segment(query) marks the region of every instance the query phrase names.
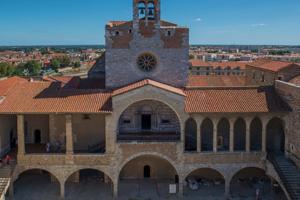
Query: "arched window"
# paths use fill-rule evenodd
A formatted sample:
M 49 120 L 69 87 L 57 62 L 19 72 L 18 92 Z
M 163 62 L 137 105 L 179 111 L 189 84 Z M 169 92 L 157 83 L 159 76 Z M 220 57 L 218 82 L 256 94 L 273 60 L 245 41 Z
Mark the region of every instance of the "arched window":
M 229 143 L 230 129 L 230 125 L 229 121 L 225 118 L 224 118 L 220 120 L 218 124 L 217 131 L 218 135 L 217 139 L 217 143 L 218 151 L 229 151 Z
M 142 0 L 141 2 L 139 2 L 138 7 L 138 11 L 139 13 L 138 12 L 139 19 L 145 19 L 146 15 L 146 6 L 144 2 Z
M 240 118 L 235 122 L 234 127 L 234 150 L 237 151 L 245 151 L 246 137 L 246 125 L 245 121 L 241 118 Z
M 185 151 L 197 151 L 197 124 L 194 119 L 191 118 L 187 120 L 185 126 Z
M 210 119 L 206 119 L 202 122 L 201 129 L 201 151 L 213 151 L 213 123 Z
M 250 125 L 250 150 L 253 151 L 261 151 L 262 149 L 262 124 L 260 119 L 258 118 L 254 118 L 256 119 L 253 119 Z
M 284 125 L 283 121 L 279 118 L 274 118 L 268 123 L 267 128 L 267 148 L 268 152 L 275 153 L 283 153 L 285 150 L 285 142 Z
M 149 2 L 147 6 L 148 8 L 148 19 L 150 20 L 154 20 L 155 18 L 155 6 L 153 2 Z

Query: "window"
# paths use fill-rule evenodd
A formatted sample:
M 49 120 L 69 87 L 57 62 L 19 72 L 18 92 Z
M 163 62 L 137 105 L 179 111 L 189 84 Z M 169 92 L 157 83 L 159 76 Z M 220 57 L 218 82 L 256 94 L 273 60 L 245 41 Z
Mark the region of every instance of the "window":
M 263 72 L 262 74 L 261 81 L 264 82 L 265 82 L 265 76 Z
M 124 119 L 123 122 L 123 124 L 130 124 L 132 122 L 128 119 Z
M 166 119 L 162 119 L 161 122 L 163 124 L 170 124 L 170 120 Z
M 119 36 L 120 32 L 119 34 L 119 31 L 116 31 L 115 34 L 115 36 Z
M 254 71 L 253 74 L 252 78 L 253 80 L 256 79 L 256 73 Z
M 147 53 L 140 55 L 137 60 L 137 64 L 139 68 L 143 71 L 148 72 L 152 71 L 156 66 L 157 65 L 157 61 L 155 57 L 151 54 Z
M 171 35 L 171 31 L 168 31 L 167 34 L 170 38 Z
M 84 116 L 83 114 L 83 119 L 86 120 L 90 120 L 90 118 L 91 120 L 90 115 L 86 114 Z

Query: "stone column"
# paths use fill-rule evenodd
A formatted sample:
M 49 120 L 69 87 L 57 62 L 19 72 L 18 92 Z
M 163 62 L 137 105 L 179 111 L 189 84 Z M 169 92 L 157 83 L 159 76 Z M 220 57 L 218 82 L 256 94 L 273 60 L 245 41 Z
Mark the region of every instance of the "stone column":
M 225 178 L 225 194 L 224 195 L 226 199 L 229 198 L 230 194 L 230 180 L 227 179 L 229 178 Z
M 116 123 L 113 120 L 113 116 L 110 114 L 105 116 L 105 145 L 106 153 L 114 153 L 116 143 L 117 139 L 117 130 L 116 130 L 112 127 L 115 127 L 113 123 Z
M 13 200 L 14 198 L 14 188 L 13 184 L 14 186 L 13 180 L 13 178 L 11 182 L 10 181 L 9 192 L 9 200 Z
M 248 152 L 249 154 L 250 150 L 250 140 L 251 142 L 250 129 L 251 119 L 246 119 L 246 152 Z
M 18 140 L 18 155 L 24 155 L 25 153 L 25 139 L 24 122 L 24 115 L 17 115 L 17 124 Z
M 216 154 L 217 150 L 217 125 L 218 121 L 217 120 L 213 120 L 213 150 Z
M 229 145 L 230 149 L 229 147 L 230 152 L 234 152 L 234 119 L 232 119 L 228 122 L 230 122 L 230 140 Z
M 65 199 L 65 183 L 66 182 L 62 181 L 60 183 L 60 197 L 61 199 Z
M 118 181 L 119 183 L 118 179 L 116 179 L 113 184 L 113 199 L 116 200 L 118 199 Z
M 73 155 L 74 153 L 73 142 L 73 138 L 72 121 L 72 115 L 68 114 L 70 115 L 66 115 L 66 153 L 70 155 Z
M 197 152 L 201 152 L 201 145 L 202 141 L 201 134 L 201 130 L 200 126 L 201 128 L 202 119 L 201 117 L 197 117 L 196 119 L 197 127 Z
M 266 133 L 267 126 L 266 128 L 267 124 L 267 123 L 264 122 L 263 124 L 262 131 L 262 152 L 265 153 L 267 152 L 267 131 Z

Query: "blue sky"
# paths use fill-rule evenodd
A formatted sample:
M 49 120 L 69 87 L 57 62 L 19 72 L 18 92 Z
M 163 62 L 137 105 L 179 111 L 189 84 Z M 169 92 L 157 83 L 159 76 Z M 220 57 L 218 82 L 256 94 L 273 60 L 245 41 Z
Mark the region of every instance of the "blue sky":
M 162 0 L 162 18 L 186 26 L 190 28 L 190 42 L 193 44 L 277 44 L 300 45 L 300 0 Z M 92 44 L 104 44 L 104 31 L 105 23 L 110 20 L 131 20 L 132 16 L 132 0 L 0 0 L 0 45 L 47 45 Z

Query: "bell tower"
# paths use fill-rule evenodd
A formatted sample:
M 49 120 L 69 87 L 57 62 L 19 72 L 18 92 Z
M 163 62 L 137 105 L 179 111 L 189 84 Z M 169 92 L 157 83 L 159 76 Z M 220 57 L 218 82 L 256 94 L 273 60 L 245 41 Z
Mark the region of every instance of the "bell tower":
M 106 40 L 105 65 L 105 80 L 106 88 L 111 89 L 118 88 L 145 79 L 149 79 L 177 87 L 183 87 L 187 84 L 189 61 L 189 29 L 178 25 L 174 23 L 161 20 L 161 0 L 133 0 L 133 19 L 130 21 L 110 21 L 106 26 L 106 32 L 105 36 Z
M 134 29 L 138 29 L 139 28 L 139 24 L 142 23 L 146 25 L 146 27 L 149 22 L 154 23 L 156 28 L 160 28 L 160 0 L 133 0 L 133 27 Z

